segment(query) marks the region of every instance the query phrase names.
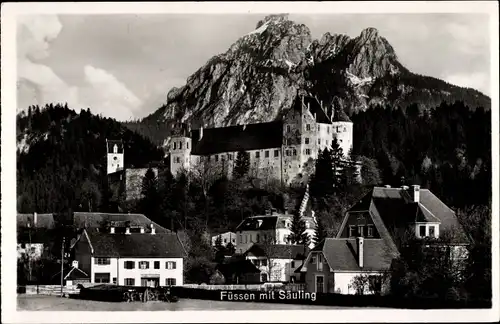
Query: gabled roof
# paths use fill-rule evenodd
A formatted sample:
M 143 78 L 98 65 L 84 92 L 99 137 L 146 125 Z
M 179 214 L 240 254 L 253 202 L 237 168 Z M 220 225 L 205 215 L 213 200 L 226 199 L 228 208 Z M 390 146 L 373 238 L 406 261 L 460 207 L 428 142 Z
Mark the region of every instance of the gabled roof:
M 273 245 L 254 244 L 245 252 L 245 256 L 250 254 L 259 257 L 266 257 L 280 259 L 284 259 L 303 260 L 309 251 L 308 248 L 301 245 L 274 244 Z
M 335 271 L 366 271 L 371 270 L 378 271 L 389 270 L 392 263 L 393 259 L 397 257 L 398 253 L 389 247 L 383 239 L 364 239 L 363 267 L 359 268 L 357 249 L 357 244 L 356 239 L 344 239 L 326 238 L 323 243 L 321 249 L 331 269 Z
M 176 234 L 159 233 L 155 234 L 114 234 L 98 232 L 90 232 L 84 231 L 87 235 L 95 257 L 137 257 L 160 258 L 180 258 L 185 256 L 185 251 Z
M 192 145 L 192 149 L 191 153 L 194 155 L 207 155 L 228 152 L 233 152 L 264 149 L 268 149 L 281 147 L 283 135 L 283 125 L 281 121 L 274 121 L 274 122 L 250 124 L 217 128 L 206 128 L 202 130 L 203 135 L 200 141 L 200 129 L 191 131 Z
M 64 280 L 73 280 L 86 279 L 90 279 L 89 275 L 81 269 L 73 267 L 67 267 L 69 268 L 65 268 L 63 272 L 63 276 Z M 51 277 L 54 278 L 57 276 L 60 276 L 61 272 L 60 271 L 58 272 Z
M 387 240 L 391 240 L 390 236 L 394 236 L 397 231 L 404 231 L 412 224 L 418 222 L 435 222 L 440 223 L 440 232 L 447 231 L 453 231 L 454 235 L 455 243 L 469 243 L 468 238 L 463 228 L 459 222 L 454 212 L 430 191 L 427 189 L 420 189 L 420 195 L 418 203 L 410 201 L 409 189 L 397 188 L 376 187 L 348 211 L 369 211 L 370 214 L 381 236 Z M 341 230 L 343 230 L 344 223 Z
M 348 116 L 343 109 L 339 108 L 335 109 L 334 110 L 333 115 L 332 122 L 352 122 L 350 118 Z
M 171 231 L 163 227 L 152 221 L 143 214 L 135 214 L 113 213 L 101 213 L 79 212 L 75 212 L 73 221 L 75 226 L 79 228 L 98 228 L 102 226 L 105 222 L 112 222 L 123 223 L 130 222 L 130 225 L 134 225 L 141 226 L 147 229 L 150 228 L 152 223 L 155 228 L 157 233 L 168 233 Z
M 123 141 L 121 140 L 112 140 L 106 139 L 107 148 L 107 152 L 112 154 L 114 145 L 117 145 L 117 152 L 119 153 L 123 153 L 124 148 Z
M 53 229 L 55 226 L 54 218 L 54 214 L 50 213 L 46 213 L 44 214 L 37 214 L 37 220 L 35 225 L 34 220 L 34 214 L 17 214 L 17 228 L 27 228 L 29 224 L 32 228 L 36 228 Z

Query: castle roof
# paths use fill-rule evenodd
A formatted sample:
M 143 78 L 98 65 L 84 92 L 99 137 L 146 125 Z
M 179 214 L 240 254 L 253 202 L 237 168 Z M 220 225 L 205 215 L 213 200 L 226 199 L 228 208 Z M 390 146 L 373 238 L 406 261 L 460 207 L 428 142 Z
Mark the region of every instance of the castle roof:
M 192 155 L 206 155 L 227 152 L 233 152 L 264 149 L 268 149 L 281 147 L 283 134 L 283 125 L 281 121 L 274 121 L 274 122 L 251 124 L 234 126 L 219 128 L 212 128 L 191 130 L 192 144 Z M 199 139 L 201 131 L 203 136 Z
M 352 122 L 348 115 L 347 115 L 343 109 L 335 109 L 333 115 L 332 122 Z

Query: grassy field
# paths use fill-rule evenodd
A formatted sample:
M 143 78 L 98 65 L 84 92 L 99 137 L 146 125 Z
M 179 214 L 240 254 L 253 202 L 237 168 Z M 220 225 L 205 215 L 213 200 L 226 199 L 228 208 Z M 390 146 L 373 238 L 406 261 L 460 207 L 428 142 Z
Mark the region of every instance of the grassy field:
M 143 303 L 139 302 L 126 303 L 124 302 L 105 302 L 65 298 L 53 296 L 33 295 L 17 295 L 17 307 L 18 311 L 173 311 L 178 310 L 182 311 L 191 310 L 289 310 L 331 309 L 339 307 L 281 304 L 242 302 L 214 301 L 208 300 L 182 299 L 176 303 L 154 302 Z

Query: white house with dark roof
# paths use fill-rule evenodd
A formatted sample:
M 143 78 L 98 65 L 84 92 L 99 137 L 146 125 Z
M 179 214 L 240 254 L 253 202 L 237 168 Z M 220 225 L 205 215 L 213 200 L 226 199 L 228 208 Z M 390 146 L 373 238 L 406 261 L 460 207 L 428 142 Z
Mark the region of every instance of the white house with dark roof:
M 49 248 L 51 242 L 52 232 L 55 227 L 54 215 L 52 213 L 42 214 L 35 213 L 31 214 L 17 214 L 17 255 L 18 259 L 27 256 L 29 260 L 39 259 L 42 255 L 45 249 Z
M 168 233 L 157 233 L 153 225 L 148 233 L 144 232 L 132 233 L 128 227 L 123 231 L 110 227 L 108 232 L 100 231 L 85 230 L 74 245 L 74 253 L 79 269 L 90 275 L 90 283 L 96 284 L 105 283 L 130 286 L 158 286 L 183 285 L 183 259 L 186 253 L 176 234 Z
M 236 234 L 233 232 L 226 232 L 216 235 L 212 236 L 211 239 L 212 246 L 215 246 L 216 244 L 217 239 L 220 237 L 221 241 L 221 243 L 223 246 L 227 246 L 230 242 L 234 247 L 236 244 Z
M 236 230 L 236 253 L 244 253 L 255 243 L 273 242 L 275 244 L 290 244 L 288 238 L 291 233 L 292 220 L 293 216 L 288 214 L 278 214 L 272 211 L 268 215 L 252 216 L 247 218 L 239 224 Z M 301 216 L 306 225 L 306 232 L 311 238 L 314 234 L 315 223 L 312 217 Z M 312 248 L 312 243 L 308 246 Z
M 356 204 L 347 212 L 336 238 L 327 238 L 310 252 L 304 265 L 299 271 L 306 273 L 306 283 L 308 291 L 353 294 L 357 291 L 352 284 L 355 277 L 361 274 L 372 276 L 374 280 L 390 270 L 393 260 L 399 256 L 399 252 L 405 235 L 411 235 L 419 239 L 425 239 L 432 244 L 432 240 L 445 235 L 450 239 L 445 243 L 449 246 L 453 258 L 462 259 L 467 257 L 467 251 L 466 247 L 470 242 L 454 212 L 430 191 L 415 185 L 397 188 L 385 187 L 376 187 Z

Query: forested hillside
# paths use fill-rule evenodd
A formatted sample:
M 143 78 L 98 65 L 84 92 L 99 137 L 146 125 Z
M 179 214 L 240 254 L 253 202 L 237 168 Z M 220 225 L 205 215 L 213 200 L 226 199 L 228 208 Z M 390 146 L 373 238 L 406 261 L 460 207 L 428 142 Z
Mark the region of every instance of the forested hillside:
M 17 187 L 18 199 L 17 204 L 19 212 L 54 212 L 72 209 L 96 210 L 107 208 L 106 173 L 106 139 L 122 139 L 125 146 L 125 166 L 145 166 L 151 161 L 157 161 L 163 159 L 163 153 L 148 140 L 124 127 L 115 120 L 92 115 L 89 110 L 83 110 L 78 114 L 67 106 L 50 104 L 44 107 L 32 107 L 17 117 L 17 140 L 18 144 L 17 161 Z

